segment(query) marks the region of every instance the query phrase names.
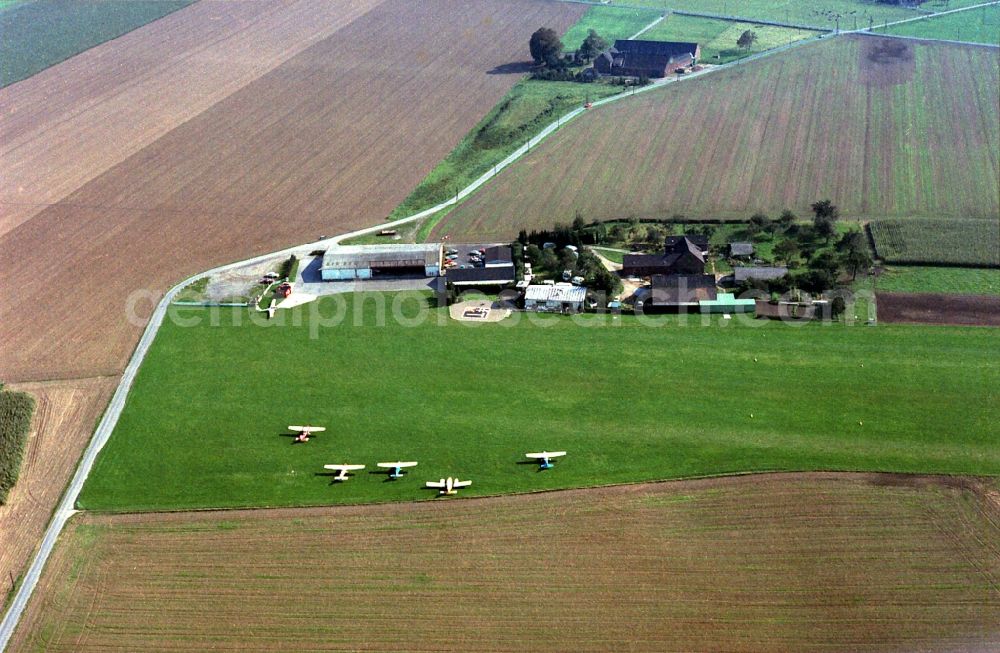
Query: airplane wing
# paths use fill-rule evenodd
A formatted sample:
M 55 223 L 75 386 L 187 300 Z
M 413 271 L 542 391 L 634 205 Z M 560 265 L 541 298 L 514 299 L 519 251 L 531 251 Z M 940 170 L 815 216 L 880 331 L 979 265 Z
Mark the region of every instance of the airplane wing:
M 310 426 L 291 425 L 287 427 L 290 431 L 308 432 L 306 433 L 322 432 L 326 430 L 326 427 Z
M 381 468 L 388 468 L 393 469 L 398 467 L 401 468 L 413 467 L 417 465 L 417 462 L 395 462 L 394 463 L 386 462 L 377 463 L 377 466 Z
M 446 487 L 446 483 L 443 479 L 440 481 L 430 481 L 426 482 L 426 487 L 437 488 L 442 488 Z
M 567 454 L 564 450 L 560 452 L 547 452 L 529 453 L 525 454 L 526 458 L 533 459 L 537 459 L 552 458 L 562 456 Z
M 337 471 L 352 471 L 357 470 L 364 469 L 365 465 L 347 464 L 329 464 L 324 466 L 325 469 Z
M 472 484 L 472 480 L 469 480 L 465 481 L 457 481 L 453 482 L 453 488 L 467 487 L 468 486 Z

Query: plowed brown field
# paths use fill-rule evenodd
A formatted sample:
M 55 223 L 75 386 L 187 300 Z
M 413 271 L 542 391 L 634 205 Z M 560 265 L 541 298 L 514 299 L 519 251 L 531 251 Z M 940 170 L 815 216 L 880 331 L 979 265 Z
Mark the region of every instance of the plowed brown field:
M 878 320 L 889 323 L 908 323 L 989 326 L 1000 327 L 1000 297 L 988 295 L 964 295 L 937 293 L 891 293 L 878 292 L 877 297 Z
M 972 483 L 882 476 L 814 474 L 735 478 L 552 493 L 520 497 L 351 508 L 108 516 L 84 514 L 71 522 L 13 642 L 11 651 L 187 650 L 628 651 L 849 651 L 997 650 L 1000 639 L 1000 513 Z
M 10 202 L 22 185 L 35 208 L 7 221 L 0 243 L 8 300 L 0 305 L 0 378 L 20 380 L 118 373 L 140 332 L 125 319 L 126 299 L 131 291 L 145 288 L 156 294 L 195 271 L 326 234 L 375 223 L 384 218 L 519 77 L 494 73 L 498 67 L 526 58 L 527 38 L 541 24 L 563 31 L 584 11 L 582 6 L 527 0 L 387 0 L 319 41 L 324 28 L 299 28 L 298 37 L 313 44 L 228 95 L 218 92 L 221 74 L 192 75 L 183 61 L 159 75 L 175 71 L 186 81 L 181 95 L 169 94 L 163 114 L 124 134 L 142 143 L 156 136 L 161 119 L 173 128 L 132 154 L 135 145 L 109 146 L 82 172 L 76 170 L 78 146 L 65 145 L 57 161 L 32 162 L 36 148 L 22 147 L 22 173 L 33 165 L 53 174 L 30 185 L 16 180 L 0 196 Z M 131 122 L 131 113 L 112 102 L 109 116 L 95 109 L 65 137 L 97 143 L 118 137 L 107 121 Z M 58 128 L 64 119 L 58 112 L 20 106 L 20 84 L 11 87 L 4 101 L 40 121 L 18 127 L 24 135 Z M 209 19 L 214 2 L 195 5 L 164 20 L 191 20 L 190 30 Z M 183 103 L 187 93 L 212 106 L 194 116 L 183 112 L 181 124 L 171 102 Z M 161 103 L 155 84 L 124 105 L 156 106 Z M 150 46 L 142 62 L 173 54 L 170 37 Z M 288 26 L 322 24 L 326 17 L 301 10 Z M 220 52 L 224 68 L 233 58 L 236 78 L 249 73 L 242 67 L 250 56 L 231 55 Z M 360 1 L 345 6 L 342 22 L 365 8 Z M 282 22 L 288 19 L 282 9 L 264 20 Z M 67 67 L 59 64 L 45 74 L 58 78 Z M 232 48 L 249 48 L 250 35 Z M 38 204 L 55 203 L 32 215 Z M 63 168 L 70 182 L 57 180 Z M 117 92 L 128 92 L 128 78 Z
M 215 0 L 196 4 L 83 53 L 15 85 L 0 89 L 0 157 L 4 174 L 0 182 L 0 236 L 178 126 L 378 4 L 382 0 L 351 0 L 335 3 L 324 0 L 259 0 L 252 2 Z
M 0 506 L 0 575 L 9 580 L 10 575 L 17 577 L 25 568 L 69 479 L 98 419 L 117 383 L 117 378 L 99 378 L 20 384 L 8 387 L 31 393 L 36 398 L 36 409 L 20 475 L 5 505 Z

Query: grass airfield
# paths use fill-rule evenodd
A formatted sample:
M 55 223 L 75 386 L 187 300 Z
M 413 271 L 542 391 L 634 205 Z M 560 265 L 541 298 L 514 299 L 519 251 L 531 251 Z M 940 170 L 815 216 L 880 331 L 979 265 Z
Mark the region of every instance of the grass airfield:
M 1000 336 L 995 330 L 945 327 L 806 325 L 713 319 L 704 327 L 701 315 L 648 318 L 597 316 L 576 321 L 559 317 L 475 325 L 450 322 L 439 309 L 427 309 L 427 295 L 382 296 L 387 316 L 380 327 L 377 296 L 349 296 L 338 325 L 330 326 L 338 301 L 331 298 L 284 313 L 283 321 L 251 323 L 245 313 L 222 309 L 214 327 L 205 309 L 173 308 L 144 363 L 113 436 L 99 458 L 79 501 L 81 508 L 116 511 L 312 505 L 420 500 L 436 496 L 422 482 L 450 475 L 474 480 L 463 495 L 490 495 L 685 477 L 777 470 L 849 470 L 1000 475 L 1000 449 L 993 426 L 1000 418 L 994 395 L 1000 371 L 982 352 L 997 350 Z M 524 451 L 567 449 L 570 454 L 545 473 L 521 462 Z M 373 472 L 376 461 L 419 460 L 409 476 L 393 483 Z M 348 482 L 334 485 L 321 466 L 332 463 L 363 463 L 369 466 Z M 325 425 L 329 430 L 305 444 L 293 444 L 284 427 L 298 423 Z M 393 302 L 407 320 L 421 323 L 406 327 L 391 319 Z

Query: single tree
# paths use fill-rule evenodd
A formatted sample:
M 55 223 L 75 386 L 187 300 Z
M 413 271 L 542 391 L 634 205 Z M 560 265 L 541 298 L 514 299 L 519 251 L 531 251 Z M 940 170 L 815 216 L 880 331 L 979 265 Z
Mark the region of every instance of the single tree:
M 758 233 L 763 232 L 770 233 L 772 230 L 772 223 L 770 219 L 766 214 L 761 213 L 757 213 L 752 215 L 749 221 L 749 226 L 753 231 L 753 233 Z
M 779 257 L 779 259 L 787 263 L 792 261 L 796 257 L 799 252 L 799 245 L 794 239 L 784 239 L 773 247 L 774 254 Z
M 786 231 L 796 223 L 798 217 L 791 211 L 785 208 L 778 219 L 778 225 L 783 232 Z
M 814 213 L 814 226 L 817 235 L 823 238 L 828 242 L 836 232 L 834 224 L 839 217 L 839 210 L 828 198 L 814 203 L 811 206 Z
M 609 43 L 594 30 L 590 29 L 587 36 L 582 43 L 579 50 L 579 55 L 588 62 L 609 48 Z
M 740 36 L 737 41 L 737 46 L 748 51 L 750 50 L 753 44 L 757 39 L 756 33 L 751 30 L 745 30 Z
M 532 58 L 536 64 L 549 63 L 557 59 L 564 47 L 557 33 L 553 30 L 549 28 L 540 28 L 531 36 L 529 44 L 530 53 Z

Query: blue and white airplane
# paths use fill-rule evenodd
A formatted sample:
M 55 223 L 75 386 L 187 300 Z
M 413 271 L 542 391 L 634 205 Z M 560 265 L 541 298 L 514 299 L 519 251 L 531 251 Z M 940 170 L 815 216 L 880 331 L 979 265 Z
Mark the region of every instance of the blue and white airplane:
M 539 460 L 539 469 L 543 470 L 552 468 L 554 466 L 550 459 L 563 456 L 568 452 L 563 451 L 551 452 L 544 451 L 537 453 L 530 453 L 524 454 L 528 459 Z
M 392 470 L 389 474 L 389 478 L 394 479 L 398 479 L 404 475 L 403 468 L 415 467 L 418 463 L 414 461 L 409 462 L 387 462 L 377 463 L 378 467 Z

